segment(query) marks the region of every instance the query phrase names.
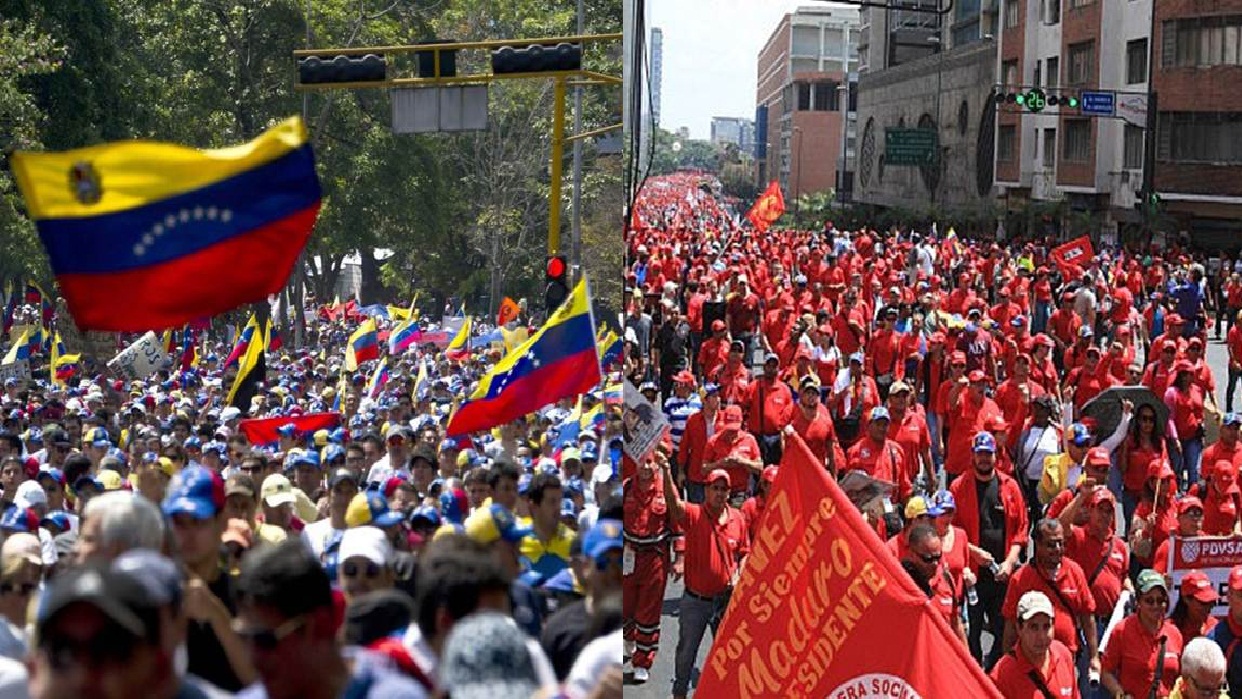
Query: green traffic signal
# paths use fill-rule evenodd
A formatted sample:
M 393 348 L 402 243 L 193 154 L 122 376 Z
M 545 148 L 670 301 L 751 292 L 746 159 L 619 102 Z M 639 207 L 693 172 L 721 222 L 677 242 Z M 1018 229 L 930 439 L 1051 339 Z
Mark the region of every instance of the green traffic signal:
M 1071 108 L 1078 108 L 1079 104 L 1078 98 L 1074 96 L 1070 96 L 1066 98 L 1068 106 Z

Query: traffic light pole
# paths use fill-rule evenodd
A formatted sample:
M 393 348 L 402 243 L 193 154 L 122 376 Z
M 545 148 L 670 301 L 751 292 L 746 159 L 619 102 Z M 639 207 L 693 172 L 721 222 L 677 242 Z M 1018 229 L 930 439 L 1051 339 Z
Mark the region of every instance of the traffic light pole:
M 548 256 L 554 256 L 560 254 L 561 222 L 561 202 L 563 161 L 566 81 L 561 75 L 554 79 L 554 99 L 551 147 L 549 209 Z

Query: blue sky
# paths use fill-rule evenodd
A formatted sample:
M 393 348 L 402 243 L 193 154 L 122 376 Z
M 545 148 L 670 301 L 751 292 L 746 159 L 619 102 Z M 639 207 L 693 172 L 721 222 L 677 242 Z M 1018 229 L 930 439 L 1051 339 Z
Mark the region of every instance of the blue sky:
M 650 26 L 662 28 L 664 36 L 664 68 L 662 84 L 661 127 L 671 131 L 683 126 L 689 127 L 692 138 L 707 139 L 710 135 L 710 121 L 713 116 L 755 117 L 756 56 L 784 15 L 800 6 L 823 6 L 811 0 L 649 0 L 651 9 Z

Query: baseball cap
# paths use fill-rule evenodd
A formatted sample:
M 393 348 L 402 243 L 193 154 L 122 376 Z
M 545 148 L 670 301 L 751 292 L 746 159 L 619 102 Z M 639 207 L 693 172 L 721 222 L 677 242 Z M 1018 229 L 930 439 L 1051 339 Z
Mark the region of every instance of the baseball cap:
M 464 521 L 465 534 L 481 544 L 488 544 L 502 539 L 510 543 L 516 543 L 532 532 L 530 528 L 519 525 L 513 513 L 503 506 L 494 502 L 490 507 L 478 508 Z
M 934 505 L 943 513 L 947 512 L 950 510 L 956 511 L 957 508 L 954 496 L 949 490 L 940 490 L 935 495 L 933 499 Z
M 877 406 L 871 409 L 869 417 L 870 421 L 887 420 L 891 420 L 889 412 L 884 406 Z
M 621 520 L 609 519 L 600 519 L 585 535 L 583 541 L 583 553 L 593 560 L 599 565 L 603 556 L 610 551 L 623 548 L 624 544 L 622 534 L 623 527 Z
M 731 486 L 731 481 L 728 471 L 718 468 L 712 470 L 708 475 L 706 482 L 709 484 L 714 482 L 719 479 L 724 479 L 726 486 Z
M 779 471 L 778 467 L 774 465 L 769 465 L 764 468 L 761 474 L 761 481 L 769 484 L 774 483 Z
M 469 511 L 469 505 L 466 492 L 460 488 L 443 490 L 438 497 L 440 506 L 438 513 L 444 520 L 454 524 L 461 524 Z
M 1228 578 L 1228 588 L 1233 591 L 1242 591 L 1242 565 L 1236 565 L 1230 572 Z
M 359 478 L 351 469 L 341 467 L 334 470 L 330 473 L 328 480 L 328 487 L 331 488 L 339 483 L 347 480 L 353 482 L 356 486 L 359 482 Z
M 723 419 L 723 424 L 726 429 L 736 429 L 741 427 L 742 423 L 742 411 L 740 406 L 734 405 L 730 405 L 725 408 Z
M 1019 620 L 1026 621 L 1038 614 L 1044 614 L 1051 618 L 1055 618 L 1055 612 L 1052 603 L 1045 593 L 1037 590 L 1032 590 L 1023 594 L 1018 601 L 1016 613 Z
M 529 650 L 527 637 L 510 616 L 493 612 L 478 612 L 455 623 L 446 640 L 437 673 L 439 684 L 455 699 L 509 699 L 513 697 L 530 697 L 539 690 L 539 677 Z
M 910 498 L 907 502 L 904 509 L 904 516 L 906 520 L 912 520 L 917 517 L 929 514 L 929 509 L 927 501 L 924 497 L 916 495 Z
M 25 481 L 18 487 L 14 498 L 13 503 L 22 509 L 26 509 L 36 505 L 47 505 L 48 501 L 46 493 L 40 483 L 36 481 Z
M 1115 505 L 1115 499 L 1111 492 L 1105 487 L 1098 487 L 1093 490 L 1087 503 L 1091 506 L 1096 506 L 1107 503 L 1111 506 Z
M 1202 502 L 1197 496 L 1183 496 L 1178 502 L 1178 515 L 1184 514 L 1193 509 L 1197 509 L 1201 512 L 1205 509 Z
M 97 566 L 87 566 L 67 570 L 56 576 L 40 601 L 36 617 L 37 634 L 41 638 L 46 637 L 48 628 L 61 612 L 76 603 L 87 603 L 99 610 L 113 623 L 135 638 L 154 640 L 160 624 L 159 607 L 138 575 Z
M 1156 587 L 1163 589 L 1168 593 L 1168 587 L 1164 575 L 1152 569 L 1145 569 L 1139 573 L 1136 582 L 1136 586 L 1140 594 L 1144 594 Z
M 1188 597 L 1203 603 L 1214 604 L 1219 601 L 1219 596 L 1211 581 L 1205 573 L 1199 570 L 1191 570 L 1185 574 L 1180 584 L 1179 590 L 1181 597 Z
M 1234 426 L 1242 425 L 1242 413 L 1230 412 L 1225 414 L 1222 423 L 1223 425 Z
M 976 369 L 968 373 L 967 379 L 971 383 L 985 382 L 987 378 L 985 373 L 981 370 Z
M 374 491 L 359 492 L 351 501 L 346 509 L 345 520 L 347 528 L 359 527 L 366 525 L 373 525 L 377 527 L 389 527 L 400 523 L 403 519 L 402 513 L 390 510 L 388 503 L 382 494 Z
M 296 503 L 296 499 L 291 482 L 287 477 L 281 474 L 271 474 L 264 479 L 261 486 L 261 495 L 265 504 L 270 507 L 278 507 L 283 505 Z
M 912 387 L 907 383 L 903 381 L 896 381 L 890 386 L 889 393 L 890 396 L 902 393 L 908 393 L 913 391 Z
M 409 517 L 409 521 L 412 527 L 416 520 L 424 520 L 438 529 L 442 522 L 440 512 L 435 507 L 429 506 L 421 506 L 413 510 Z
M 1104 447 L 1094 447 L 1088 450 L 1086 457 L 1086 465 L 1091 466 L 1107 468 L 1111 467 L 1111 455 L 1108 449 Z
M 1068 437 L 1070 443 L 1075 446 L 1082 447 L 1086 447 L 1091 443 L 1092 437 L 1090 431 L 1087 426 L 1081 423 L 1075 423 L 1071 425 Z
M 338 553 L 338 560 L 342 562 L 346 561 L 350 558 L 360 557 L 381 566 L 390 565 L 395 557 L 393 549 L 384 532 L 376 526 L 357 526 L 346 530 L 342 536 Z
M 0 548 L 0 558 L 4 563 L 3 567 L 7 567 L 8 561 L 15 559 L 23 559 L 35 565 L 43 565 L 41 542 L 36 535 L 26 532 L 19 532 L 8 537 Z
M 163 512 L 170 517 L 180 514 L 188 514 L 197 519 L 206 519 L 214 516 L 224 507 L 225 495 L 224 482 L 219 473 L 202 466 L 194 465 L 185 468 L 173 478 L 163 504 Z
M 950 356 L 950 364 L 955 365 L 965 365 L 967 361 L 966 353 L 962 351 L 953 351 Z
M 973 438 L 972 449 L 975 452 L 987 452 L 996 453 L 996 445 L 995 438 L 990 433 L 984 432 L 980 432 Z
M 848 361 L 852 363 L 856 362 L 860 364 L 863 364 L 865 360 L 865 356 L 863 352 L 853 352 L 849 357 Z

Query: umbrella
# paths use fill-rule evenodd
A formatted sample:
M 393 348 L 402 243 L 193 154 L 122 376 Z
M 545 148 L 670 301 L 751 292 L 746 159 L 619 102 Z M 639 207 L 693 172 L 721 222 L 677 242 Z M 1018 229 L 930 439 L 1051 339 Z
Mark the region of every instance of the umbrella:
M 1107 389 L 1083 406 L 1082 417 L 1092 417 L 1097 423 L 1096 436 L 1106 438 L 1113 433 L 1121 419 L 1121 401 L 1128 398 L 1133 404 L 1136 412 L 1142 405 L 1149 405 L 1155 410 L 1157 424 L 1164 425 L 1168 418 L 1168 409 L 1164 402 L 1156 397 L 1150 389 L 1144 386 L 1121 386 Z

